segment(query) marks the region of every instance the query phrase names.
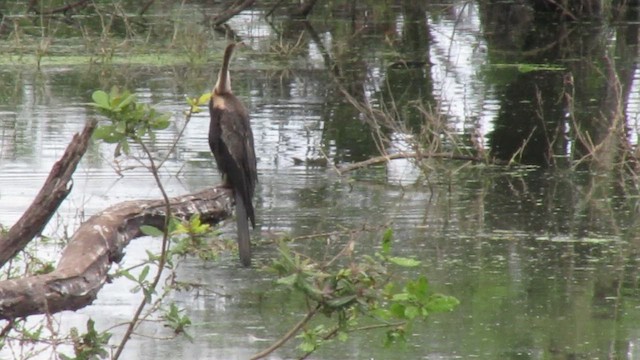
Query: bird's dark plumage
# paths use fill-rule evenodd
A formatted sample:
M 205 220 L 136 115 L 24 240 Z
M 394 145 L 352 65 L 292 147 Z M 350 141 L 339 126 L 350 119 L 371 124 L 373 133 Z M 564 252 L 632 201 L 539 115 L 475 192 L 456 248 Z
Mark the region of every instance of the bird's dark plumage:
M 233 190 L 236 207 L 236 219 L 238 235 L 238 244 L 241 263 L 245 266 L 249 266 L 251 262 L 250 235 L 249 236 L 248 219 L 255 228 L 255 213 L 252 201 L 257 180 L 257 170 L 253 136 L 247 110 L 233 94 L 231 88 L 228 67 L 235 44 L 229 44 L 225 51 L 223 62 L 216 85 L 213 90 L 209 106 L 211 120 L 209 132 L 209 144 L 219 170 L 223 176 L 225 184 Z

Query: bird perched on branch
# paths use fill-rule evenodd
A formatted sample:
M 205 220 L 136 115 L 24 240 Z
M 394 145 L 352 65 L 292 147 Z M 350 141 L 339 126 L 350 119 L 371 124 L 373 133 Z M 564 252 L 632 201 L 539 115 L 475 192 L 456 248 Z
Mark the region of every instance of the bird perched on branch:
M 255 214 L 252 200 L 257 180 L 257 170 L 253 136 L 249 119 L 248 111 L 232 92 L 229 71 L 229 63 L 236 44 L 232 43 L 226 47 L 221 68 L 209 104 L 210 115 L 209 144 L 218 168 L 222 175 L 225 185 L 233 190 L 236 208 L 237 238 L 241 263 L 245 266 L 251 266 L 251 250 L 248 220 L 250 220 L 252 227 L 255 227 Z

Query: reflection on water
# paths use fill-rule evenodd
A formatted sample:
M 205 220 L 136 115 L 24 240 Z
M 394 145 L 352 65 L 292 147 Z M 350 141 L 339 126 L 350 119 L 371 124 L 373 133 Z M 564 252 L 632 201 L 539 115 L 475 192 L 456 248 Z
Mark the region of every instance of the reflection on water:
M 360 160 L 379 153 L 362 116 L 335 88 L 319 43 L 305 43 L 308 56 L 275 65 L 242 52 L 233 67 L 234 89 L 251 110 L 260 178 L 257 189 L 258 237 L 268 239 L 285 233 L 293 236 L 390 224 L 395 229 L 398 253 L 424 260 L 423 270 L 437 290 L 456 296 L 462 303 L 452 314 L 441 314 L 415 329 L 416 338 L 406 349 L 384 349 L 380 345 L 381 334 L 353 336 L 346 344 L 332 344 L 318 353 L 318 358 L 398 358 L 398 350 L 404 358 L 635 358 L 639 356 L 638 225 L 637 191 L 621 171 L 597 172 L 535 166 L 507 168 L 433 159 L 421 170 L 402 159 L 341 177 L 330 168 L 296 165 L 292 158 L 327 158 L 336 162 Z M 567 78 L 553 69 L 525 74 L 510 69 L 486 69 L 480 65 L 516 56 L 502 48 L 521 44 L 518 39 L 482 34 L 481 20 L 499 30 L 501 21 L 491 17 L 491 10 L 466 4 L 434 12 L 427 25 L 410 20 L 421 9 L 401 8 L 392 21 L 358 29 L 358 39 L 342 23 L 331 20 L 332 29 L 319 34 L 356 97 L 393 109 L 414 130 L 423 125 L 419 110 L 434 105 L 445 115 L 443 127 L 463 139 L 476 138 L 506 158 L 513 156 L 523 137 L 534 139 L 521 158 L 553 166 L 552 158 L 570 156 L 565 137 L 566 104 L 550 101 L 566 90 Z M 183 125 L 184 94 L 193 95 L 209 90 L 215 74 L 210 65 L 166 66 L 87 67 L 46 67 L 40 72 L 18 67 L 0 70 L 0 224 L 10 225 L 22 214 L 71 138 L 94 113 L 85 106 L 93 89 L 119 84 L 132 89 L 144 100 L 174 114 L 175 125 L 160 134 L 151 147 L 155 154 L 164 157 Z M 194 341 L 136 338 L 127 349 L 125 358 L 154 359 L 158 357 L 244 359 L 273 342 L 299 319 L 297 299 L 273 289 L 271 277 L 257 270 L 239 269 L 233 256 L 211 264 L 188 258 L 179 270 L 181 280 L 203 285 L 193 292 L 174 294 L 174 299 L 192 316 Z M 113 146 L 93 143 L 74 177 L 74 188 L 45 234 L 62 237 L 95 212 L 124 200 L 160 197 L 152 177 L 139 167 L 117 175 L 115 169 L 137 164 L 133 161 L 113 162 Z M 160 173 L 170 196 L 194 191 L 219 182 L 207 144 L 208 113 L 195 115 Z M 120 280 L 106 286 L 93 306 L 57 317 L 62 328 L 82 327 L 90 315 L 101 330 L 128 320 L 138 300 L 128 281 Z M 252 51 L 269 49 L 274 39 L 257 11 L 236 18 L 231 26 L 242 28 Z M 134 264 L 159 247 L 156 240 L 142 237 L 129 246 L 123 267 Z M 380 231 L 363 232 L 358 250 L 364 252 L 376 246 Z M 267 261 L 276 252 L 268 241 L 255 246 L 258 263 Z M 335 243 L 306 240 L 294 245 L 322 253 Z M 139 332 L 166 338 L 170 332 L 154 323 L 143 325 Z M 406 150 L 409 136 L 392 132 L 390 148 Z M 633 118 L 638 109 L 634 94 L 627 104 L 627 117 Z M 542 105 L 532 102 L 536 91 L 549 92 Z M 401 53 L 390 55 L 384 52 L 388 43 L 397 45 Z M 602 93 L 575 90 L 582 100 Z M 561 61 L 559 53 L 544 53 L 544 60 Z M 545 123 L 531 115 L 539 111 L 552 121 Z M 295 350 L 286 350 L 273 358 L 291 358 Z M 233 224 L 222 226 L 224 235 L 233 236 Z M 52 258 L 57 253 L 44 245 L 41 251 Z M 397 57 L 418 68 L 391 67 L 402 63 Z M 352 47 L 341 48 L 342 35 Z M 501 48 L 501 57 L 488 51 Z M 628 88 L 637 80 L 633 72 Z

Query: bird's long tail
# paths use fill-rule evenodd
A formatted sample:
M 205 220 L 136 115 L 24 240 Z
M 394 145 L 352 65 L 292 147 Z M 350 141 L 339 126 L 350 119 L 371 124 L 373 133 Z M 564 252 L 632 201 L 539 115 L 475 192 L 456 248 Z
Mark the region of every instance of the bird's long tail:
M 243 266 L 248 267 L 251 265 L 251 249 L 249 227 L 247 212 L 242 197 L 238 191 L 235 191 L 236 218 L 237 228 L 237 237 L 240 260 Z

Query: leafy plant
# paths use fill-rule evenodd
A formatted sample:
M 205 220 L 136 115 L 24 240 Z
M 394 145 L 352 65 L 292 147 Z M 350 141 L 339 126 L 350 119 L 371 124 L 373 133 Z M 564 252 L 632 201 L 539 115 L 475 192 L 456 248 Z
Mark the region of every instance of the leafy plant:
M 187 115 L 193 114 L 201 112 L 201 108 L 200 107 L 208 104 L 211 98 L 211 93 L 205 93 L 197 98 L 193 98 L 187 97 L 186 98 L 187 103 L 190 105 L 190 108 Z
M 191 342 L 193 340 L 191 336 L 186 332 L 186 328 L 191 325 L 191 321 L 189 317 L 181 314 L 184 311 L 179 309 L 175 303 L 171 303 L 170 307 L 163 317 L 166 323 L 166 325 L 172 329 L 176 335 L 181 334 L 188 338 Z
M 431 314 L 451 311 L 459 304 L 458 300 L 453 297 L 434 292 L 430 287 L 426 277 L 422 275 L 406 281 L 399 291 L 394 290 L 400 288 L 395 269 L 420 266 L 420 261 L 411 258 L 391 256 L 393 232 L 389 227 L 383 234 L 380 251 L 371 256 L 366 254 L 354 260 L 353 255 L 354 242 L 350 242 L 343 250 L 326 264 L 320 263 L 302 255 L 293 253 L 285 243 L 281 243 L 279 247 L 280 256 L 269 268 L 280 276 L 276 283 L 304 296 L 308 305 L 306 318 L 283 338 L 280 345 L 299 332 L 297 336 L 302 341 L 298 348 L 308 354 L 316 350 L 325 342 L 335 338 L 345 341 L 351 332 L 380 328 L 388 328 L 385 344 L 407 341 L 405 335 L 415 321 L 424 320 Z M 320 313 L 331 319 L 332 326 L 321 324 L 309 329 L 302 329 Z M 275 349 L 272 347 L 257 355 L 264 356 Z M 361 321 L 368 323 L 360 327 Z
M 107 358 L 109 355 L 105 348 L 108 344 L 108 342 L 111 337 L 111 333 L 107 332 L 98 332 L 95 328 L 95 323 L 91 318 L 87 322 L 87 332 L 80 335 L 77 328 L 72 328 L 70 333 L 74 349 L 75 357 L 70 357 L 62 353 L 58 354 L 62 360 L 90 360 Z
M 94 102 L 90 104 L 111 120 L 111 124 L 98 127 L 94 133 L 94 138 L 103 140 L 108 143 L 117 143 L 119 149 L 123 150 L 125 154 L 129 154 L 129 140 L 139 143 L 143 137 L 148 136 L 153 140 L 155 139 L 154 131 L 166 129 L 169 126 L 170 114 L 163 113 L 159 112 L 149 105 L 137 102 L 136 96 L 128 91 L 120 91 L 117 87 L 113 87 L 109 93 L 101 90 L 96 91 L 91 95 Z

